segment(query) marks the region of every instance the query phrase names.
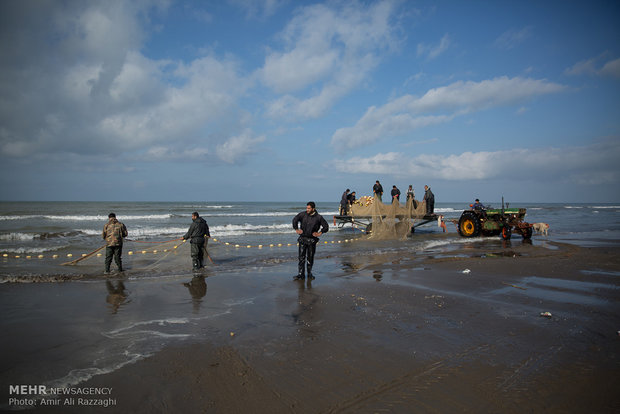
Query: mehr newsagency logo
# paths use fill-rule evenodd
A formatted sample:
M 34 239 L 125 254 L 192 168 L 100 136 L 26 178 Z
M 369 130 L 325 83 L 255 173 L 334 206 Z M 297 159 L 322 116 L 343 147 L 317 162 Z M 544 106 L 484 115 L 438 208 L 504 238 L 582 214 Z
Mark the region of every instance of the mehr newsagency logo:
M 116 399 L 111 397 L 112 393 L 112 388 L 104 387 L 48 387 L 44 385 L 9 385 L 9 396 L 8 405 L 15 408 L 19 407 L 52 406 L 94 406 L 107 407 L 116 405 Z

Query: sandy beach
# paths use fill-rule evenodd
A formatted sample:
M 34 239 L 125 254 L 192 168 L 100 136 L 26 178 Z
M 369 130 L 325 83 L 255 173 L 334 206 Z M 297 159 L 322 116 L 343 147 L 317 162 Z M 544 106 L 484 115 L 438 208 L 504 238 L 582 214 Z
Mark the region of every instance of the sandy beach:
M 213 267 L 205 275 L 204 296 L 198 279 L 184 287 L 207 306 L 211 296 L 230 287 L 255 292 L 255 298 L 222 317 L 195 328 L 207 332 L 202 338 L 163 348 L 151 356 L 79 384 L 79 388 L 111 388 L 109 407 L 36 405 L 35 412 L 139 412 L 272 413 L 545 412 L 619 412 L 620 402 L 616 387 L 620 382 L 620 253 L 617 247 L 589 248 L 557 243 L 535 246 L 520 241 L 473 251 L 466 244 L 461 251 L 435 257 L 395 254 L 343 258 L 322 257 L 315 266 L 318 278 L 311 283 L 293 282 L 294 262 L 281 263 L 260 271 L 220 274 Z M 3 382 L 13 383 L 6 370 Z

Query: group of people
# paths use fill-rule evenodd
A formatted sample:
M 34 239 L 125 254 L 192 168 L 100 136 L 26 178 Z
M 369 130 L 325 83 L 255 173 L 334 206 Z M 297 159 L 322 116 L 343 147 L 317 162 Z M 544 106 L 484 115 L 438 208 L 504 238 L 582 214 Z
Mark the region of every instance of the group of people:
M 128 233 L 126 226 L 121 222 L 117 220 L 115 213 L 108 214 L 108 221 L 104 226 L 102 236 L 106 243 L 106 255 L 104 263 L 104 270 L 105 274 L 109 274 L 112 261 L 114 259 L 119 272 L 123 272 L 122 259 L 122 255 L 123 239 L 127 237 Z M 208 239 L 210 235 L 208 224 L 197 212 L 192 212 L 192 222 L 187 232 L 182 238 L 184 240 L 190 240 L 191 247 L 190 251 L 193 267 L 196 270 L 204 267 L 204 256 Z
M 326 220 L 317 212 L 315 203 L 311 201 L 306 204 L 306 210 L 299 213 L 293 218 L 292 225 L 298 236 L 298 271 L 295 280 L 304 280 L 307 276 L 309 280 L 315 279 L 312 272 L 316 247 L 320 236 L 329 231 L 329 226 Z M 109 273 L 112 260 L 114 259 L 119 271 L 123 272 L 122 257 L 123 240 L 128 234 L 126 226 L 121 222 L 117 220 L 115 213 L 109 213 L 108 221 L 104 226 L 102 236 L 106 243 L 105 274 Z M 190 252 L 193 268 L 198 269 L 204 267 L 204 257 L 210 232 L 207 222 L 195 210 L 192 214 L 192 222 L 182 240 L 190 240 L 191 248 Z M 349 188 L 342 194 L 341 207 L 341 214 L 346 214 L 349 206 L 355 202 L 355 191 L 351 192 Z M 434 196 L 429 187 L 425 185 L 425 193 L 424 198 L 427 208 L 427 214 L 433 214 L 434 208 Z M 383 193 L 383 189 L 378 179 L 373 187 L 374 196 L 380 200 Z M 392 200 L 399 200 L 400 190 L 394 185 L 391 192 Z M 407 199 L 415 197 L 413 188 L 410 184 L 407 193 Z
M 349 208 L 356 200 L 356 192 L 349 189 L 347 189 L 343 192 L 340 203 L 340 215 L 347 215 L 348 213 Z
M 351 192 L 348 188 L 342 195 L 340 203 L 340 215 L 347 215 L 349 208 L 355 201 L 355 191 Z M 435 201 L 433 193 L 428 185 L 424 185 L 425 192 L 423 200 L 426 202 L 426 215 L 434 214 L 434 205 Z M 382 202 L 382 197 L 384 190 L 379 180 L 377 180 L 372 189 L 374 198 Z M 401 193 L 397 186 L 393 185 L 390 193 L 391 195 L 391 202 L 398 201 L 399 203 Z M 409 185 L 406 194 L 406 203 L 411 199 L 415 204 L 415 194 L 412 185 Z M 413 208 L 417 208 L 416 204 Z
M 298 236 L 298 271 L 295 280 L 304 280 L 307 274 L 308 280 L 314 280 L 312 270 L 316 248 L 320 236 L 329 231 L 329 226 L 326 220 L 317 212 L 315 203 L 311 201 L 306 204 L 306 210 L 299 213 L 293 218 L 292 225 Z M 121 222 L 117 220 L 115 213 L 109 213 L 108 221 L 104 226 L 102 235 L 106 243 L 105 273 L 109 274 L 112 260 L 114 259 L 119 271 L 123 272 L 122 257 L 123 239 L 127 237 L 128 233 L 126 226 Z M 204 267 L 204 256 L 210 232 L 207 222 L 195 210 L 192 214 L 192 222 L 182 240 L 190 240 L 191 248 L 190 253 L 194 270 Z

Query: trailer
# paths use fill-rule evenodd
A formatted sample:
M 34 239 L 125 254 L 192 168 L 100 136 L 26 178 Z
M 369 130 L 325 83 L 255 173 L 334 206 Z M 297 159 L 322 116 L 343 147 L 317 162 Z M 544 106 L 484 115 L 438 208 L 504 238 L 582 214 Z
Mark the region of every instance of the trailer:
M 334 219 L 333 222 L 335 227 L 340 228 L 344 228 L 347 224 L 351 224 L 352 228 L 355 228 L 368 234 L 372 233 L 372 226 L 373 216 L 362 216 L 340 215 L 333 215 Z M 445 226 L 442 214 L 438 215 L 433 213 L 434 214 L 429 214 L 419 217 L 413 218 L 402 215 L 398 215 L 394 216 L 400 220 L 411 219 L 413 222 L 411 226 L 410 233 L 415 233 L 416 228 L 432 222 L 437 222 L 439 227 L 443 228 L 445 233 Z M 385 219 L 388 216 L 382 215 L 381 218 Z
M 416 200 L 412 198 L 407 198 L 406 202 L 402 205 L 396 198 L 389 204 L 384 204 L 381 200 L 371 196 L 364 196 L 347 207 L 346 214 L 341 213 L 333 217 L 334 226 L 338 228 L 342 228 L 349 224 L 354 228 L 358 229 L 367 233 L 371 233 L 373 229 L 373 220 L 380 220 L 385 223 L 393 220 L 394 226 L 389 228 L 397 232 L 400 236 L 410 233 L 414 233 L 416 228 L 434 221 L 437 221 L 439 227 L 446 231 L 442 216 L 433 213 L 427 215 L 425 202 Z

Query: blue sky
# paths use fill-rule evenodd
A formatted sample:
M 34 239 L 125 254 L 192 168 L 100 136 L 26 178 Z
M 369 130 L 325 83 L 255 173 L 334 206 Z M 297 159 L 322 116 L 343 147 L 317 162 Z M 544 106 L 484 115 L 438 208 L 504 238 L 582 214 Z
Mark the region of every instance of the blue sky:
M 378 178 L 387 189 L 396 184 L 403 193 L 411 183 L 420 199 L 425 183 L 432 187 L 438 201 L 501 200 L 529 202 L 620 202 L 620 3 L 605 1 L 484 2 L 470 1 L 351 1 L 313 2 L 280 0 L 178 1 L 0 1 L 0 183 L 2 200 L 211 201 L 338 201 L 345 187 L 367 195 Z

